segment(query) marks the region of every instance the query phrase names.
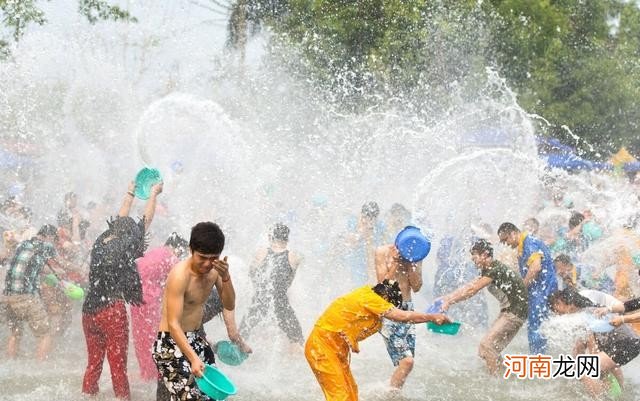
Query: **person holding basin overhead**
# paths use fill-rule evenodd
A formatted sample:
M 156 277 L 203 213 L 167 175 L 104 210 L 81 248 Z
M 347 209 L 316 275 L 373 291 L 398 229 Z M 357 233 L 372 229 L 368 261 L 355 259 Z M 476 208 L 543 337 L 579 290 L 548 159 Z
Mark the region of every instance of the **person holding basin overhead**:
M 478 352 L 480 357 L 485 361 L 488 371 L 493 375 L 497 375 L 501 367 L 501 353 L 513 339 L 527 319 L 528 308 L 527 299 L 527 290 L 521 277 L 514 271 L 502 263 L 493 259 L 493 248 L 491 243 L 483 239 L 479 239 L 471 247 L 471 258 L 480 272 L 479 276 L 465 285 L 439 299 L 441 311 L 446 311 L 450 305 L 470 298 L 486 287 L 489 291 L 500 303 L 500 313 L 480 343 Z
M 431 243 L 421 232 L 419 228 L 412 226 L 406 226 L 397 234 L 393 244 L 388 244 L 378 247 L 375 252 L 375 264 L 377 281 L 381 284 L 385 280 L 393 280 L 397 282 L 401 292 L 402 301 L 398 308 L 407 311 L 413 311 L 412 293 L 420 290 L 423 284 L 422 275 L 422 260 L 429 254 Z M 383 318 L 380 333 L 384 340 L 388 353 L 395 368 L 390 380 L 391 387 L 400 389 L 413 368 L 415 351 L 416 330 L 414 324 Z
M 386 279 L 372 287 L 364 286 L 334 300 L 317 320 L 305 344 L 305 356 L 321 387 L 327 401 L 358 401 L 357 385 L 350 370 L 350 352 L 359 352 L 359 342 L 379 331 L 382 325 L 382 318 L 409 323 L 422 323 L 432 321 L 438 324 L 449 323 L 449 319 L 444 314 L 429 314 L 412 311 L 406 311 L 399 308 L 402 304 L 402 295 L 399 283 L 393 280 Z

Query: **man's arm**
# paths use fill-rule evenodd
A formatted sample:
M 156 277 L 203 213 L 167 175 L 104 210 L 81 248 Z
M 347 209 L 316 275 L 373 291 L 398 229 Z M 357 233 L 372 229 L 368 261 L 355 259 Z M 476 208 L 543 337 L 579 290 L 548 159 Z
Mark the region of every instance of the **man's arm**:
M 375 251 L 375 262 L 376 278 L 378 283 L 380 283 L 386 279 L 394 279 L 396 272 L 395 264 L 393 262 L 389 267 L 388 258 L 388 253 L 386 247 L 378 247 Z
M 415 269 L 410 268 L 407 273 L 409 284 L 413 292 L 416 292 L 420 290 L 423 284 L 422 271 L 422 262 L 415 263 Z
M 215 285 L 218 291 L 222 304 L 224 308 L 231 311 L 235 309 L 235 292 L 228 269 L 227 255 L 221 260 L 215 260 L 213 263 L 214 268 L 218 273 L 218 277 L 216 280 Z
M 190 362 L 192 373 L 197 377 L 201 377 L 204 370 L 204 364 L 190 345 L 187 339 L 181 324 L 181 320 L 183 315 L 184 299 L 188 285 L 188 278 L 183 269 L 178 269 L 174 268 L 170 273 L 167 279 L 165 291 L 166 313 L 167 322 L 171 336 L 182 353 Z
M 294 272 L 295 273 L 302 262 L 303 258 L 299 255 L 298 254 L 293 252 L 289 252 L 289 262 Z
M 431 321 L 439 325 L 446 323 L 451 323 L 450 319 L 444 314 L 428 314 L 415 311 L 405 311 L 394 307 L 382 315 L 385 316 L 384 317 L 394 321 L 410 323 L 422 323 Z
M 528 262 L 528 270 L 523 280 L 526 287 L 529 287 L 533 281 L 537 278 L 542 269 L 542 255 L 538 254 L 533 254 L 530 258 Z
M 235 310 L 228 310 L 223 308 L 222 313 L 226 328 L 229 339 L 234 343 L 238 345 L 243 352 L 248 353 L 252 353 L 252 349 L 246 344 L 240 335 L 236 324 L 235 315 Z
M 492 282 L 492 279 L 488 277 L 480 276 L 471 281 L 465 285 L 461 287 L 449 294 L 442 297 L 443 301 L 442 310 L 447 310 L 449 306 L 461 301 L 468 299 L 487 286 Z

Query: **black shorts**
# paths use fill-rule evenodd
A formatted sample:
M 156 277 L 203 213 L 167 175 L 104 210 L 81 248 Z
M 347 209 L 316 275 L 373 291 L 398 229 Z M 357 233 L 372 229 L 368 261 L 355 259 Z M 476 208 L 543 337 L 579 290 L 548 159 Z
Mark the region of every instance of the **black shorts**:
M 607 354 L 618 366 L 622 366 L 628 363 L 640 354 L 640 338 L 624 334 L 617 331 L 614 331 L 605 335 L 596 336 L 599 350 Z
M 153 346 L 153 357 L 162 378 L 162 381 L 171 395 L 171 400 L 182 401 L 191 400 L 208 401 L 212 399 L 201 392 L 195 382 L 195 378 L 191 371 L 191 367 L 189 362 L 180 351 L 175 341 L 168 332 L 159 332 L 156 340 Z M 215 359 L 213 351 L 206 339 L 197 332 L 187 332 L 185 334 L 190 345 L 205 364 L 215 364 Z

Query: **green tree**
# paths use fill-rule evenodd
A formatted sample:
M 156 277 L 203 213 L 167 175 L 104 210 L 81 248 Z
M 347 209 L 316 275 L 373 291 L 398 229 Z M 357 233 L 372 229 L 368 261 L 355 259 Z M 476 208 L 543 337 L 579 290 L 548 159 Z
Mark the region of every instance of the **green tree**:
M 46 22 L 45 14 L 37 5 L 37 0 L 0 0 L 0 17 L 1 21 L 0 30 L 0 34 L 8 32 L 10 37 L 0 37 L 0 59 L 5 58 L 9 55 L 10 41 L 18 42 L 24 34 L 28 26 L 33 23 L 43 26 Z M 78 9 L 79 13 L 87 18 L 89 22 L 94 23 L 100 20 L 108 20 L 136 22 L 135 17 L 131 16 L 129 12 L 117 6 L 111 5 L 105 1 L 101 0 L 78 0 Z

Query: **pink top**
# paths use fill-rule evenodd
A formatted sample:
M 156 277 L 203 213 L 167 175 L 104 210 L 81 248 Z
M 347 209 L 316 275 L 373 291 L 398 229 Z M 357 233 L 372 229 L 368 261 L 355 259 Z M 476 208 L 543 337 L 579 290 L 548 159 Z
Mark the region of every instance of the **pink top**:
M 170 248 L 165 246 L 161 246 L 150 250 L 145 253 L 143 257 L 137 260 L 137 265 L 142 282 L 144 302 L 148 305 L 159 304 L 162 296 L 164 284 L 168 274 L 172 267 L 179 262 L 178 258 L 175 256 Z

